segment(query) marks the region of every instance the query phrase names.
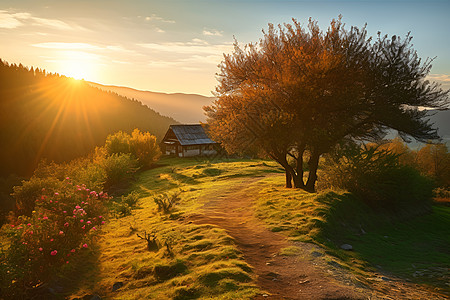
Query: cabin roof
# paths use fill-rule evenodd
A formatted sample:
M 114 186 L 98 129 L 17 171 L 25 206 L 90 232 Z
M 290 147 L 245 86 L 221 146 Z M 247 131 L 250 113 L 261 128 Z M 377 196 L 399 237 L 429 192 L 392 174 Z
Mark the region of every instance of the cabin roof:
M 194 145 L 213 144 L 217 144 L 208 137 L 204 129 L 201 124 L 188 125 L 186 124 L 181 124 L 179 125 L 170 125 L 169 129 L 165 136 L 163 140 L 164 143 L 173 143 L 174 140 L 168 139 L 168 134 L 171 129 L 174 134 L 181 145 Z

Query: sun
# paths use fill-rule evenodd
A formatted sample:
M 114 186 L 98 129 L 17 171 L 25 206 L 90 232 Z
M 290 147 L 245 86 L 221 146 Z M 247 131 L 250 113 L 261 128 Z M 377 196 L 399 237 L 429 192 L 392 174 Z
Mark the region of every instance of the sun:
M 68 51 L 64 53 L 63 58 L 60 62 L 60 73 L 78 80 L 92 78 L 93 74 L 94 74 L 96 62 L 92 55 L 88 53 L 77 51 Z
M 79 80 L 84 79 L 87 77 L 87 73 L 86 66 L 77 62 L 70 61 L 65 63 L 65 69 L 63 73 L 70 77 L 72 77 L 75 79 Z

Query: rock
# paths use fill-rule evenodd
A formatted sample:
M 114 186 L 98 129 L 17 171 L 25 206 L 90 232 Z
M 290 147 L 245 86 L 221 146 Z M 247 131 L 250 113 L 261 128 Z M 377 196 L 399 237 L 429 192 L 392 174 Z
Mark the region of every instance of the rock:
M 335 261 L 329 261 L 328 264 L 336 268 L 342 268 L 342 266 L 338 263 Z
M 123 282 L 118 282 L 114 283 L 112 288 L 112 292 L 116 291 L 122 287 L 124 285 Z
M 266 294 L 261 295 L 264 297 L 268 297 L 270 295 Z
M 324 254 L 317 251 L 314 251 L 310 254 L 314 257 L 322 257 Z
M 349 244 L 342 244 L 340 247 L 341 249 L 349 251 L 353 249 L 353 247 Z

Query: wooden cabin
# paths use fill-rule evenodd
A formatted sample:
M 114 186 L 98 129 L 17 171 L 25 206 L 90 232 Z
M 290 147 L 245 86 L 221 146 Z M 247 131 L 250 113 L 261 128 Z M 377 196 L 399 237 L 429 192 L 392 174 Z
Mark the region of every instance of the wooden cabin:
M 206 133 L 204 128 L 199 124 L 190 125 L 184 124 L 179 125 L 172 125 L 171 124 L 162 141 L 161 146 L 163 153 L 167 155 L 175 155 L 179 157 L 206 156 L 217 154 L 217 148 L 218 144 L 209 138 Z

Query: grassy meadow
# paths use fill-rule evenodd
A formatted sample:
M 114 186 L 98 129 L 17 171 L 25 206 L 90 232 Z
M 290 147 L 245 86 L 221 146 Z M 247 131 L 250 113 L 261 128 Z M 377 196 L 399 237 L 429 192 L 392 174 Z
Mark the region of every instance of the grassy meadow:
M 224 230 L 211 225 L 196 225 L 189 221 L 189 216 L 199 213 L 210 195 L 219 195 L 222 188 L 235 182 L 254 178 L 245 190 L 253 198 L 256 216 L 263 220 L 269 229 L 286 235 L 288 240 L 311 242 L 323 247 L 327 259 L 332 263 L 355 274 L 361 284 L 369 285 L 375 274 L 386 274 L 422 284 L 426 284 L 448 292 L 448 275 L 450 237 L 446 233 L 450 225 L 450 206 L 434 206 L 432 213 L 402 221 L 388 215 L 375 213 L 349 193 L 326 190 L 312 194 L 283 187 L 284 174 L 274 162 L 262 160 L 227 160 L 211 162 L 194 159 L 163 158 L 155 168 L 140 173 L 130 190 L 139 193 L 139 199 L 129 215 L 112 214 L 97 241 L 99 255 L 95 269 L 88 270 L 85 276 L 94 280 L 84 282 L 71 298 L 92 294 L 98 294 L 105 298 L 124 299 L 146 298 L 151 299 L 249 299 L 263 292 L 257 287 L 254 273 L 237 248 L 234 241 Z M 158 194 L 179 192 L 179 200 L 167 214 L 159 210 L 153 199 Z M 136 235 L 144 236 L 144 232 L 155 234 L 159 249 L 148 250 L 146 241 Z M 293 246 L 282 250 L 282 255 L 297 255 L 297 249 Z M 339 248 L 343 243 L 352 244 L 354 251 L 346 251 Z M 114 284 L 123 284 L 118 291 L 111 291 Z

